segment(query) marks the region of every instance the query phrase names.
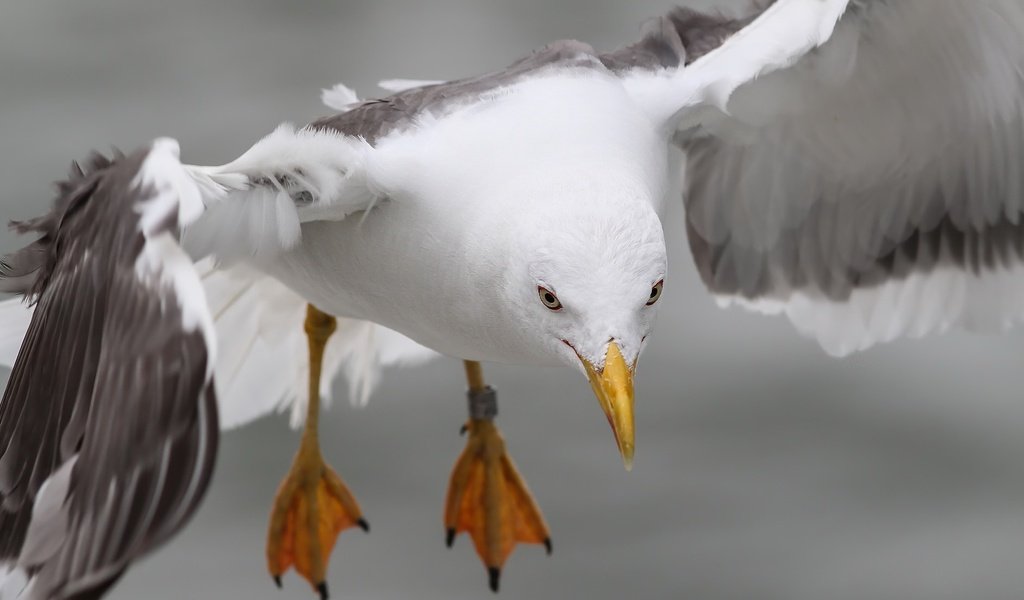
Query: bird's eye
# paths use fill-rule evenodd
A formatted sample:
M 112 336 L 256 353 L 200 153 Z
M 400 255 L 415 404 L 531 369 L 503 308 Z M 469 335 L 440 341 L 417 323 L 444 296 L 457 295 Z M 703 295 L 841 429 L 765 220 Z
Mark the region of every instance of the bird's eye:
M 561 309 L 562 305 L 555 294 L 549 290 L 541 286 L 538 286 L 538 293 L 541 301 L 546 307 L 553 311 L 557 311 Z
M 663 287 L 663 280 L 659 280 L 651 289 L 650 293 L 649 298 L 646 304 L 648 306 L 652 305 L 658 301 L 662 293 Z

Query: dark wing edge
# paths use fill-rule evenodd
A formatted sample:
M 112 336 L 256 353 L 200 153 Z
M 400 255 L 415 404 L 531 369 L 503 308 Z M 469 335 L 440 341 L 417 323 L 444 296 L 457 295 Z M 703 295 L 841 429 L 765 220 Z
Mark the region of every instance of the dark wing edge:
M 87 160 L 85 169 L 77 162 L 72 162 L 67 178 L 57 183 L 58 197 L 50 211 L 42 216 L 26 221 L 13 221 L 9 224 L 13 230 L 20 234 L 36 234 L 38 239 L 21 250 L 0 258 L 0 292 L 21 294 L 33 298 L 41 292 L 56 262 L 55 242 L 61 223 L 76 210 L 90 197 L 102 175 L 111 165 L 114 160 L 124 158 L 115 151 L 115 158 L 108 158 L 96 152 Z
M 690 64 L 717 48 L 726 40 L 751 22 L 757 14 L 737 18 L 728 16 L 721 12 L 704 12 L 689 8 L 677 7 L 664 16 L 652 20 L 645 26 L 646 32 L 641 40 L 618 50 L 600 55 L 601 62 L 611 71 L 617 73 L 626 73 L 637 70 L 650 70 L 673 69 Z
M 199 195 L 178 159 L 177 143 L 160 139 L 147 149 L 111 160 L 94 159 L 87 170 L 73 168 L 73 177 L 60 187 L 61 195 L 50 214 L 20 226 L 40 234 L 38 241 L 7 259 L 1 280 L 38 302 L 0 407 L 0 561 L 29 577 L 22 598 L 99 598 L 132 561 L 173 535 L 192 516 L 207 487 L 214 467 L 219 431 L 213 380 L 214 342 L 210 317 L 197 273 L 177 242 L 186 202 L 198 202 Z M 5 584 L 0 574 L 0 596 Z

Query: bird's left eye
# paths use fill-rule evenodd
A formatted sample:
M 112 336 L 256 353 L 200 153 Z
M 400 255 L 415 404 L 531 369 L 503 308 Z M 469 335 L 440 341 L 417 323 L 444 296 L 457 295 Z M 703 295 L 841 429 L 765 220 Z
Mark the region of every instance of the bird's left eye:
M 557 311 L 561 310 L 562 306 L 561 302 L 558 299 L 553 292 L 542 286 L 538 286 L 538 292 L 541 302 L 549 309 L 553 311 Z
M 650 306 L 657 302 L 660 297 L 662 293 L 663 287 L 663 280 L 660 280 L 652 287 L 649 298 L 645 305 Z

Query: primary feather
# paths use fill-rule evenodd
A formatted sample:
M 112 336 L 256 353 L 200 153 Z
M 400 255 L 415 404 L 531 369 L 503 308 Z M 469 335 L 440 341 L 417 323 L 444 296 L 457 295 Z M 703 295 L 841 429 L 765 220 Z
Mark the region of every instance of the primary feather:
M 153 549 L 179 528 L 194 511 L 209 482 L 217 447 L 217 422 L 211 364 L 216 354 L 210 318 L 191 262 L 177 244 L 179 226 L 198 216 L 199 192 L 178 161 L 177 143 L 160 139 L 147 148 L 112 160 L 97 156 L 60 186 L 61 196 L 48 214 L 19 226 L 26 233 L 36 233 L 40 239 L 3 261 L 8 267 L 0 278 L 37 303 L 0 406 L 0 563 L 6 563 L 0 583 L 0 594 L 32 599 L 97 598 L 126 570 L 128 563 Z

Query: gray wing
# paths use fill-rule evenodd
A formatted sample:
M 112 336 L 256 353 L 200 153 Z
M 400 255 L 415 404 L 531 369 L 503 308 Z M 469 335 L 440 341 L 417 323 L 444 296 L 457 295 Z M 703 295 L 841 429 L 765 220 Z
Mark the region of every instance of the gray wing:
M 409 88 L 389 96 L 358 103 L 344 111 L 313 122 L 310 127 L 317 130 L 327 129 L 363 139 L 374 145 L 377 140 L 392 133 L 401 132 L 415 126 L 420 118 L 426 115 L 440 117 L 487 98 L 487 94 L 499 88 L 511 85 L 549 69 L 589 69 L 600 65 L 593 50 L 589 45 L 577 41 L 561 40 L 550 44 L 500 70 L 473 77 Z
M 202 323 L 206 309 L 202 295 L 189 294 L 200 283 L 177 244 L 181 172 L 176 147 L 160 141 L 151 148 L 113 162 L 95 158 L 88 173 L 75 169 L 52 213 L 21 227 L 40 235 L 39 241 L 3 260 L 0 283 L 37 298 L 33 318 L 0 405 L 0 562 L 12 563 L 29 576 L 26 598 L 99 598 L 133 560 L 177 530 L 197 507 L 212 473 L 217 443 L 217 415 L 211 375 L 212 340 Z
M 722 82 L 728 93 L 680 110 L 682 128 L 675 139 L 687 154 L 685 203 L 690 247 L 702 279 L 722 305 L 735 304 L 768 313 L 787 315 L 802 333 L 815 337 L 829 353 L 840 355 L 905 335 L 918 336 L 959 324 L 976 328 L 1001 328 L 1024 318 L 1024 198 L 1024 75 L 1024 5 L 1014 0 L 962 2 L 955 0 L 861 0 L 850 4 L 826 41 L 734 87 L 731 74 L 715 70 L 736 60 L 735 51 L 772 21 L 768 10 L 738 21 L 677 11 L 645 45 L 662 48 L 654 40 L 667 38 L 693 52 L 685 55 L 686 68 L 714 86 Z M 794 8 L 800 0 L 777 0 L 769 9 Z
M 738 17 L 730 17 L 720 13 L 706 13 L 686 8 L 677 8 L 663 17 L 647 24 L 648 31 L 642 40 L 618 50 L 600 55 L 602 63 L 613 72 L 628 75 L 642 70 L 655 71 L 685 67 L 721 46 L 723 42 L 752 22 L 760 13 Z

